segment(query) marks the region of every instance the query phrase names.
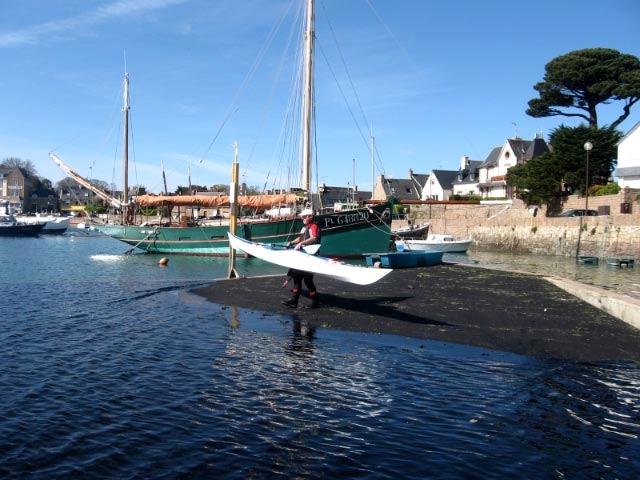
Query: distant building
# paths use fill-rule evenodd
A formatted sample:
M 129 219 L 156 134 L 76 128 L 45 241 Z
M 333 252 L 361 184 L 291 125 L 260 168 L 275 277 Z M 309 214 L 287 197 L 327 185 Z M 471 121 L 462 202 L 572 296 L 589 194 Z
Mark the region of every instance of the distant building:
M 480 194 L 484 198 L 504 198 L 511 199 L 514 193 L 511 187 L 506 184 L 507 170 L 513 166 L 525 163 L 530 160 L 550 151 L 549 146 L 543 138 L 541 134 L 537 134 L 533 141 L 525 140 L 518 137 L 512 139 L 508 139 L 501 147 L 494 147 L 486 159 L 479 167 L 479 182 L 477 187 Z
M 636 189 L 640 188 L 640 122 L 637 122 L 631 129 L 618 143 L 618 151 L 617 168 L 614 174 L 618 179 L 619 186 L 623 188 L 627 187 Z
M 461 158 L 461 162 L 459 170 L 457 171 L 451 185 L 453 195 L 468 196 L 481 194 L 478 187 L 479 181 L 479 168 L 483 163 L 483 161 L 475 160 L 471 160 L 466 155 Z
M 327 186 L 325 183 L 319 186 L 318 194 L 314 194 L 313 203 L 314 209 L 318 211 L 327 210 L 333 211 L 335 208 L 340 209 L 341 207 L 346 208 L 360 206 L 372 198 L 371 191 L 360 191 L 357 186 L 347 187 Z
M 57 192 L 52 189 L 41 188 L 37 190 L 32 191 L 29 198 L 29 207 L 23 211 L 26 213 L 55 213 L 60 211 L 60 204 Z
M 0 200 L 8 201 L 10 210 L 20 213 L 24 211 L 29 211 L 31 194 L 37 183 L 37 179 L 30 176 L 26 170 L 18 167 L 0 167 Z
M 451 170 L 445 170 L 438 169 L 430 171 L 422 191 L 422 200 L 449 200 L 454 193 L 454 182 L 458 176 L 459 171 Z
M 99 206 L 108 206 L 108 202 L 93 191 L 74 180 L 68 177 L 57 184 L 58 190 L 58 196 L 60 200 L 61 210 L 66 211 L 80 211 L 84 209 L 76 207 Z M 111 190 L 101 186 L 100 189 L 109 196 L 117 200 L 124 201 L 124 193 L 120 190 Z M 129 198 L 142 193 L 129 188 Z
M 405 199 L 420 200 L 422 197 L 422 188 L 428 176 L 420 174 L 414 175 L 413 170 L 409 169 L 409 179 L 400 179 L 388 178 L 383 175 L 380 175 L 374 189 L 374 194 L 373 198 L 377 200 L 385 200 L 392 196 L 398 199 Z
M 515 165 L 521 164 L 550 151 L 549 147 L 540 134 L 533 140 L 524 140 L 518 137 L 506 140 L 503 146 L 493 148 L 486 160 L 472 160 L 466 155 L 461 157 L 460 167 L 456 170 L 433 170 L 428 174 L 414 174 L 413 170 L 409 168 L 409 175 L 407 179 L 386 178 L 384 175 L 380 175 L 374 189 L 374 200 L 385 200 L 392 196 L 399 200 L 435 200 L 444 201 L 451 200 L 453 196 L 480 196 L 484 198 L 505 198 L 510 199 L 514 196 L 512 190 L 506 183 L 506 175 L 509 168 Z
M 73 180 L 69 180 L 60 188 L 59 193 L 61 208 L 64 210 L 71 210 L 71 207 L 75 207 L 79 206 L 84 207 L 96 204 L 96 202 L 103 203 L 101 198 L 97 196 L 94 192 Z

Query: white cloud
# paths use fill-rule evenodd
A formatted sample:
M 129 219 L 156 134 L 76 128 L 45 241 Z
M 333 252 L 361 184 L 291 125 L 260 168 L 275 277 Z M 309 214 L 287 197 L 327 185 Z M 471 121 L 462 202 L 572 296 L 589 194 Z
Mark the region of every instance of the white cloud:
M 188 0 L 119 0 L 76 16 L 60 20 L 51 21 L 10 32 L 0 34 L 0 48 L 8 48 L 26 45 L 35 45 L 43 41 L 54 38 L 59 40 L 76 36 L 80 32 L 89 27 L 108 22 L 112 19 L 127 16 L 139 15 L 182 3 Z

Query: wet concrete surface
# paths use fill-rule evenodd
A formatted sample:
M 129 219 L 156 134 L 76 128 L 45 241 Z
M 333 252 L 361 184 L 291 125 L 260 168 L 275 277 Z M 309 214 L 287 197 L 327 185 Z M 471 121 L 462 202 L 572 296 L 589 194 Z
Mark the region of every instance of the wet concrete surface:
M 284 289 L 285 275 L 219 280 L 209 286 L 196 289 L 195 293 L 213 302 L 256 311 L 289 315 L 313 327 L 402 336 L 475 346 L 537 357 L 581 361 L 625 360 L 640 361 L 640 330 L 583 301 L 539 276 L 456 264 L 443 264 L 432 267 L 396 270 L 375 284 L 366 286 L 353 285 L 317 275 L 314 279 L 321 296 L 321 309 L 307 309 L 311 301 L 303 295 L 296 310 L 287 307 L 280 302 L 289 297 L 290 282 Z

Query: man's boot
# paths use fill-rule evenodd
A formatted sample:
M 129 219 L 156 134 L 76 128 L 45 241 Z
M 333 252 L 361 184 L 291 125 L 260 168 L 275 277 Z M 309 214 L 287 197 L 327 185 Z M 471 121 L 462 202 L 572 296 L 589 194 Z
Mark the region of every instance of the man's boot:
M 300 296 L 300 292 L 297 290 L 292 290 L 293 294 L 291 298 L 287 300 L 283 300 L 282 303 L 288 307 L 293 308 L 297 308 L 298 304 L 298 300 Z
M 310 293 L 310 297 L 312 301 L 312 303 L 307 307 L 310 308 L 317 308 L 320 306 L 319 299 L 319 294 L 315 291 Z

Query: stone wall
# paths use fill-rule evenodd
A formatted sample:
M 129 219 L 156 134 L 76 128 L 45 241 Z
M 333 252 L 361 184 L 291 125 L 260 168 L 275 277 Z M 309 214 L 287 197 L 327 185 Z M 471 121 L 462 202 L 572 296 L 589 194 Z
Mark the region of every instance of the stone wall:
M 477 205 L 441 204 L 411 205 L 408 216 L 416 224 L 430 223 L 430 233 L 448 233 L 460 238 L 473 237 L 475 249 L 504 249 L 515 252 L 571 256 L 575 256 L 580 236 L 580 255 L 595 255 L 603 258 L 627 255 L 640 259 L 640 204 L 637 191 L 626 191 L 621 194 L 589 198 L 589 209 L 608 207 L 610 214 L 590 217 L 547 217 L 544 207 L 534 215 L 521 201 L 515 200 L 510 204 Z M 585 207 L 585 198 L 572 195 L 564 204 L 563 210 Z M 631 213 L 621 213 L 621 203 L 629 203 Z M 394 224 L 394 228 L 405 226 L 406 222 L 399 221 Z

